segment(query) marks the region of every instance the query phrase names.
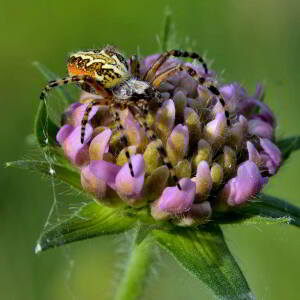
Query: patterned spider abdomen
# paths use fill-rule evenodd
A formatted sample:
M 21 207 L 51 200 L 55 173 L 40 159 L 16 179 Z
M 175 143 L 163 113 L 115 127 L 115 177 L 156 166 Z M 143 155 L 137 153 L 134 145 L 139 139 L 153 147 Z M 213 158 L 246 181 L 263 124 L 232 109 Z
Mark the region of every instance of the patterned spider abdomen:
M 70 76 L 79 75 L 86 75 L 94 79 L 98 82 L 101 83 L 104 88 L 111 88 L 115 87 L 119 85 L 128 79 L 129 75 L 128 69 L 128 65 L 123 55 L 119 53 L 116 49 L 110 46 L 107 46 L 101 50 L 81 51 L 71 54 L 68 60 L 68 71 Z

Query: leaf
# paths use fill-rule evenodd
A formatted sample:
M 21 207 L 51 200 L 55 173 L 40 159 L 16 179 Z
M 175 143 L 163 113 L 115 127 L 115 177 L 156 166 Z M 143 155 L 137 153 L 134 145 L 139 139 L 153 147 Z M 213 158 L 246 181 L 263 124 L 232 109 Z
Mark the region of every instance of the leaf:
M 202 227 L 194 228 L 179 228 L 171 231 L 153 230 L 152 234 L 161 247 L 167 250 L 177 261 L 183 268 L 202 281 L 212 289 L 217 296 L 221 299 L 235 300 L 236 299 L 253 299 L 248 285 L 239 267 L 230 252 L 225 242 L 222 232 L 218 226 L 210 224 Z
M 262 216 L 274 218 L 279 218 L 286 217 L 290 218 L 290 224 L 292 224 L 299 227 L 300 225 L 300 208 L 287 202 L 287 201 L 268 195 L 264 194 L 260 194 L 259 199 L 261 201 L 259 201 L 252 203 L 253 210 L 257 210 L 258 214 Z
M 66 167 L 66 166 L 54 163 L 50 163 L 45 161 L 29 160 L 21 160 L 19 161 L 10 162 L 6 163 L 6 167 L 14 167 L 22 169 L 25 169 L 33 171 L 44 174 L 48 176 L 55 176 L 55 178 L 69 185 L 73 188 L 82 192 L 82 188 L 80 180 L 80 176 L 78 172 Z
M 171 20 L 171 14 L 170 10 L 166 10 L 165 15 L 163 30 L 162 37 L 162 42 L 161 47 L 162 52 L 166 52 L 168 49 L 168 45 L 170 32 Z
M 259 194 L 256 199 L 250 202 L 246 205 L 240 208 L 235 208 L 231 211 L 221 212 L 214 212 L 213 220 L 221 224 L 231 224 L 235 223 L 244 224 L 291 224 L 296 226 L 300 226 L 300 208 L 289 203 L 285 201 L 275 197 L 263 194 Z
M 35 120 L 34 129 L 36 138 L 40 147 L 44 147 L 48 145 L 54 146 L 57 145 L 56 139 L 56 135 L 59 129 L 55 123 L 49 118 L 47 109 L 45 101 L 41 101 L 39 105 Z
M 159 52 L 165 52 L 172 49 L 176 49 L 180 48 L 180 45 L 178 44 L 176 35 L 175 26 L 174 22 L 172 22 L 172 12 L 168 6 L 165 10 L 164 17 L 163 29 L 161 34 L 156 36 L 158 42 L 159 48 Z
M 36 253 L 50 248 L 59 246 L 76 241 L 82 240 L 98 236 L 121 233 L 130 229 L 135 225 L 135 219 L 122 214 L 122 209 L 112 208 L 94 202 L 90 202 L 79 209 L 73 216 L 48 230 L 41 235 L 36 247 Z
M 40 63 L 36 61 L 32 63 L 41 73 L 48 81 L 56 80 L 60 77 L 58 76 L 47 68 L 47 67 Z M 74 102 L 71 95 L 65 90 L 64 86 L 60 86 L 54 89 L 57 93 L 62 101 L 67 105 L 73 102 Z
M 276 144 L 278 146 L 282 153 L 282 157 L 284 161 L 285 160 L 290 156 L 293 151 L 296 151 L 300 149 L 300 136 L 296 136 L 298 137 L 291 137 L 279 140 Z

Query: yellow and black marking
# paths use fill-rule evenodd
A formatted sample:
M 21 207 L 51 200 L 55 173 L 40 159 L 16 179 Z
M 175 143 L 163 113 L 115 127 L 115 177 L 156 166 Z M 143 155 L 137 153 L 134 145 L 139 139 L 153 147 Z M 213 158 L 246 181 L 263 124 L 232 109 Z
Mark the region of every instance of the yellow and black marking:
M 92 77 L 91 77 L 87 75 L 73 75 L 75 76 L 66 77 L 62 79 L 55 80 L 48 82 L 48 83 L 42 91 L 40 95 L 40 99 L 43 100 L 47 97 L 48 92 L 53 88 L 60 86 L 67 85 L 65 84 L 75 83 L 81 85 L 81 87 L 84 87 L 84 85 L 88 86 L 90 90 L 94 91 L 96 94 L 101 93 L 107 94 L 111 92 L 107 91 L 106 91 L 101 82 Z
M 99 51 L 81 51 L 73 54 L 69 57 L 68 64 L 68 70 L 70 75 L 82 75 L 84 74 L 94 78 L 102 83 L 105 88 L 112 88 L 122 83 L 128 79 L 130 75 L 128 71 L 128 65 L 125 58 L 121 55 L 118 51 L 111 47 L 107 47 Z
M 116 110 L 114 113 L 114 117 L 116 125 L 117 130 L 121 132 L 120 139 L 120 140 L 122 144 L 125 149 L 125 154 L 128 161 L 128 164 L 131 176 L 134 177 L 134 173 L 132 163 L 130 154 L 128 148 L 129 144 L 127 135 L 125 133 L 124 128 L 120 121 L 120 116 L 118 112 Z

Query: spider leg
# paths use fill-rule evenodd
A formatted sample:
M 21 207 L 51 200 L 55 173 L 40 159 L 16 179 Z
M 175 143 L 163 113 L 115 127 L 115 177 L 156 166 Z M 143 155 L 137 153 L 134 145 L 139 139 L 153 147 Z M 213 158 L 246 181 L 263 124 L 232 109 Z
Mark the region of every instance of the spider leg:
M 118 111 L 114 110 L 113 111 L 114 122 L 116 123 L 116 127 L 121 133 L 120 140 L 123 145 L 125 148 L 125 154 L 128 161 L 128 164 L 131 176 L 134 177 L 134 173 L 132 163 L 130 154 L 128 150 L 129 143 L 128 142 L 128 138 L 126 134 L 124 132 L 124 128 L 122 124 L 120 122 L 120 116 Z M 113 107 L 113 104 L 112 105 Z
M 221 104 L 223 106 L 225 115 L 227 122 L 227 126 L 230 126 L 229 111 L 225 109 L 225 101 L 222 95 L 219 90 L 216 86 L 212 84 L 207 82 L 205 78 L 197 73 L 193 68 L 183 65 L 177 65 L 166 70 L 155 77 L 153 78 L 152 83 L 153 86 L 158 88 L 162 82 L 166 80 L 171 76 L 172 76 L 177 73 L 183 71 L 185 71 L 201 85 L 207 88 L 213 95 L 217 97 L 217 98 Z M 209 83 L 206 86 L 205 83 Z
M 131 71 L 132 75 L 137 78 L 140 78 L 140 63 L 136 55 L 133 55 L 130 59 Z
M 137 106 L 128 106 L 134 117 L 145 131 L 145 133 L 149 141 L 155 141 L 157 145 L 157 150 L 159 153 L 163 161 L 163 164 L 166 165 L 170 172 L 171 176 L 176 184 L 176 185 L 180 191 L 181 187 L 178 181 L 178 177 L 176 176 L 175 171 L 172 165 L 167 156 L 167 154 L 161 139 L 159 139 L 152 129 L 149 126 L 147 122 L 145 117 L 148 113 L 148 109 L 147 108 L 143 102 L 139 103 L 138 101 Z M 138 106 L 139 110 L 136 110 Z M 142 114 L 139 112 L 141 110 Z
M 108 105 L 110 99 L 105 98 L 103 99 L 95 99 L 88 103 L 88 104 L 85 110 L 84 115 L 81 121 L 81 144 L 85 143 L 84 142 L 85 131 L 87 122 L 88 122 L 89 114 L 91 111 L 93 106 L 106 105 Z
M 202 65 L 205 73 L 207 75 L 208 71 L 207 65 L 201 56 L 194 52 L 183 51 L 179 50 L 171 50 L 161 55 L 152 65 L 149 70 L 145 74 L 143 79 L 147 81 L 150 81 L 155 77 L 156 73 L 161 66 L 166 62 L 168 58 L 172 56 L 177 57 L 184 57 L 184 58 L 188 57 L 193 59 L 197 59 Z
M 71 83 L 84 84 L 94 89 L 98 95 L 100 93 L 106 96 L 110 95 L 110 92 L 103 87 L 103 85 L 92 77 L 85 75 L 73 75 L 75 76 L 66 77 L 62 79 L 55 80 L 48 82 L 48 83 L 42 91 L 40 95 L 40 99 L 43 100 L 47 97 L 48 92 L 53 88 Z

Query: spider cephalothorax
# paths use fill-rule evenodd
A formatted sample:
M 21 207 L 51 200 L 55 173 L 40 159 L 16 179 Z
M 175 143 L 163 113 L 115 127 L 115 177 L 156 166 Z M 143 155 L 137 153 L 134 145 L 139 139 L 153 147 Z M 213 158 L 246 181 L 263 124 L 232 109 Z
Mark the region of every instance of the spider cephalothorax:
M 93 94 L 102 95 L 101 99 L 95 99 L 88 103 L 82 122 L 81 135 L 81 143 L 85 143 L 85 128 L 88 121 L 89 114 L 93 106 L 100 105 L 107 105 L 113 117 L 117 130 L 120 131 L 120 139 L 125 148 L 131 175 L 134 176 L 132 165 L 128 149 L 128 139 L 120 122 L 119 111 L 128 108 L 132 113 L 137 122 L 144 128 L 149 141 L 158 140 L 157 149 L 161 156 L 164 163 L 169 169 L 174 180 L 177 184 L 178 188 L 181 189 L 171 163 L 169 161 L 163 144 L 156 135 L 147 122 L 147 116 L 150 107 L 154 105 L 159 106 L 163 103 L 163 99 L 159 91 L 160 84 L 180 72 L 185 71 L 201 85 L 205 85 L 212 94 L 217 97 L 220 103 L 225 107 L 225 102 L 218 88 L 206 81 L 206 76 L 208 72 L 207 65 L 197 53 L 177 50 L 171 50 L 159 56 L 142 77 L 139 68 L 139 62 L 136 56 L 132 56 L 130 60 L 130 71 L 126 58 L 115 48 L 111 46 L 107 46 L 99 50 L 80 51 L 70 55 L 68 62 L 68 69 L 69 77 L 59 80 L 49 82 L 42 92 L 40 98 L 45 99 L 49 90 L 54 87 L 70 83 L 76 83 L 84 90 Z M 198 60 L 202 65 L 204 72 L 203 76 L 199 75 L 194 69 L 183 64 L 179 63 L 160 72 L 158 72 L 161 67 L 171 56 L 180 57 L 186 57 Z M 228 125 L 230 125 L 228 110 L 225 110 Z

